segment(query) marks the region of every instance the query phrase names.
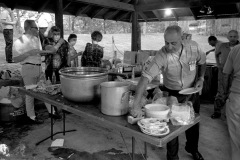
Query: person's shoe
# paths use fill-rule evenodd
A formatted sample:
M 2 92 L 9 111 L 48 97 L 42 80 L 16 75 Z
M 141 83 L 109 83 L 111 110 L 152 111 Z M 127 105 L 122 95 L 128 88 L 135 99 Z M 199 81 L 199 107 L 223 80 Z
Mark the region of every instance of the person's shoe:
M 188 153 L 192 154 L 194 160 L 204 160 L 204 159 L 200 153 L 199 152 L 199 151 L 192 152 L 190 151 L 185 147 L 185 149 Z
M 32 124 L 43 124 L 45 122 L 43 120 L 39 119 L 36 117 L 34 120 L 30 118 L 29 117 L 29 122 Z
M 11 61 L 7 61 L 7 63 L 15 63 L 13 60 Z
M 221 117 L 221 113 L 215 113 L 211 115 L 212 120 L 213 119 L 217 119 Z
M 53 114 L 49 113 L 49 117 L 54 119 L 57 120 L 62 119 L 62 116 L 58 114 Z

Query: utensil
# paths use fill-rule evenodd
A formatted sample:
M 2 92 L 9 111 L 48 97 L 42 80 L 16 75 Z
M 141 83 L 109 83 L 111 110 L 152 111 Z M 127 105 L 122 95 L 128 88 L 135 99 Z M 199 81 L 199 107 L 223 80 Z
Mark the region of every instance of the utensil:
M 202 88 L 197 88 L 191 87 L 193 88 L 187 88 L 180 91 L 179 90 L 179 94 L 186 95 L 190 95 L 201 91 Z

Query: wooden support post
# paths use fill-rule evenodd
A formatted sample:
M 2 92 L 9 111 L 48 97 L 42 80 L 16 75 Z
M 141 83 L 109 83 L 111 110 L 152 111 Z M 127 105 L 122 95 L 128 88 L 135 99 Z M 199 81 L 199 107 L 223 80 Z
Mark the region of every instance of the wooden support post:
M 132 35 L 131 50 L 134 51 L 138 51 L 138 13 L 136 12 L 132 12 Z
M 64 33 L 63 22 L 63 0 L 55 0 L 56 5 L 55 16 L 55 22 L 56 26 L 58 26 L 60 28 L 61 32 L 61 37 L 63 38 Z

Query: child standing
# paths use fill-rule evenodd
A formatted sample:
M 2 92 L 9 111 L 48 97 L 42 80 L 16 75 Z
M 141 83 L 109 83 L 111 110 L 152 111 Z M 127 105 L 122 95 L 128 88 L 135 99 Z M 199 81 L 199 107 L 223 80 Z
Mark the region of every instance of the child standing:
M 95 31 L 91 34 L 92 42 L 93 43 L 87 43 L 85 48 L 85 52 L 84 50 L 82 58 L 81 60 L 83 68 L 84 67 L 101 67 L 101 63 L 103 56 L 103 47 L 97 44 L 102 40 L 103 37 L 100 31 Z
M 78 61 L 78 56 L 82 54 L 82 52 L 77 53 L 77 52 L 74 47 L 75 43 L 76 45 L 77 39 L 77 35 L 75 34 L 70 34 L 68 38 L 69 48 L 68 63 L 69 66 L 73 67 L 77 67 L 79 66 Z

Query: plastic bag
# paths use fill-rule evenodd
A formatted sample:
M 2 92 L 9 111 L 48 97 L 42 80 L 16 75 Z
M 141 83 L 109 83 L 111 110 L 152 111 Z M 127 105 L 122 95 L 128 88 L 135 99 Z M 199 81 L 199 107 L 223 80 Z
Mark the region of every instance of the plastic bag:
M 188 103 L 184 103 L 176 105 L 172 105 L 170 116 L 170 119 L 173 125 L 188 125 L 193 123 L 195 118 L 195 114 L 192 104 L 192 102 L 186 102 Z

